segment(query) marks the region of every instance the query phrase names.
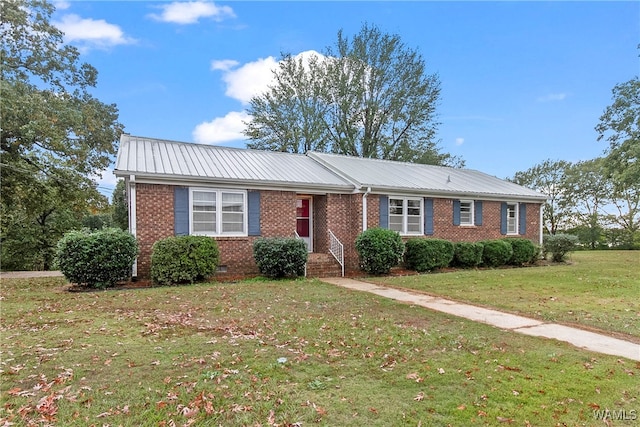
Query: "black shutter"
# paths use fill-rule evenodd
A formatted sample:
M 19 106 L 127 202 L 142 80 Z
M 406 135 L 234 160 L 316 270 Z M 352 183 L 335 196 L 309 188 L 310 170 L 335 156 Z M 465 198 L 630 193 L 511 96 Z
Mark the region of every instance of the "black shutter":
M 189 189 L 185 187 L 174 187 L 174 235 L 189 235 Z
M 381 195 L 379 198 L 379 226 L 382 228 L 389 229 L 389 201 L 388 196 Z
M 260 191 L 250 191 L 247 193 L 248 201 L 247 199 L 248 207 L 248 236 L 260 236 L 261 234 L 260 217 L 261 213 L 260 196 Z

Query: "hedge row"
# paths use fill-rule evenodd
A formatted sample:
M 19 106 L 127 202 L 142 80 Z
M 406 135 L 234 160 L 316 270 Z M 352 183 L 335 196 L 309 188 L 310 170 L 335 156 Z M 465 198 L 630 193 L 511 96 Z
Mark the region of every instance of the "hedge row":
M 361 233 L 356 242 L 356 248 L 360 256 L 361 269 L 372 274 L 384 274 L 404 259 L 405 266 L 409 269 L 421 272 L 452 266 L 467 268 L 471 268 L 479 266 L 496 267 L 509 264 L 519 266 L 535 262 L 539 254 L 539 249 L 529 240 L 521 238 L 514 238 L 491 240 L 473 243 L 469 242 L 458 242 L 454 243 L 447 240 L 431 238 L 412 238 L 403 243 L 399 233 L 379 228 L 374 228 Z

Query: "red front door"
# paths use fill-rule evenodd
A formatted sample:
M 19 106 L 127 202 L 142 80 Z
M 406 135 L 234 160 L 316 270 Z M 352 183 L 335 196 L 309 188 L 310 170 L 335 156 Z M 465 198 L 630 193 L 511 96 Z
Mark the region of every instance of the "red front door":
M 312 250 L 312 217 L 311 213 L 312 203 L 312 198 L 305 198 L 299 197 L 296 202 L 296 232 L 305 242 L 310 253 Z

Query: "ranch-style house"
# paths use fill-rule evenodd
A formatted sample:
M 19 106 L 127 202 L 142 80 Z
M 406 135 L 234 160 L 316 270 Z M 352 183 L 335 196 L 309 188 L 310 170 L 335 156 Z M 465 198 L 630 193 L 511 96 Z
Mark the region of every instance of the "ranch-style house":
M 141 251 L 134 267 L 134 277 L 149 277 L 151 249 L 156 240 L 175 235 L 206 235 L 217 240 L 220 251 L 220 263 L 217 276 L 223 278 L 258 275 L 252 252 L 253 243 L 257 238 L 294 236 L 304 240 L 309 252 L 307 276 L 333 276 L 357 274 L 360 270 L 355 241 L 359 233 L 371 227 L 383 227 L 397 231 L 405 238 L 418 237 L 447 239 L 453 241 L 473 241 L 520 236 L 541 244 L 541 215 L 546 196 L 516 184 L 473 170 L 425 165 L 314 152 L 298 154 L 230 148 L 141 137 L 124 134 L 121 138 L 114 174 L 126 181 L 130 232 L 136 236 Z

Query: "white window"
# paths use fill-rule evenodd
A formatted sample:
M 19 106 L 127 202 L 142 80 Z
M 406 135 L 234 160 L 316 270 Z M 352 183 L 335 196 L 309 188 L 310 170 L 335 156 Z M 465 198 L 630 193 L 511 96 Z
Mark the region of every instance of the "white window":
M 518 203 L 507 203 L 507 234 L 518 234 Z
M 190 206 L 191 234 L 198 235 L 228 235 L 243 236 L 247 234 L 246 196 L 246 192 L 240 191 L 205 189 L 190 189 Z
M 474 202 L 470 201 L 460 200 L 460 225 L 474 225 Z
M 402 234 L 407 234 L 418 235 L 423 234 L 422 198 L 411 198 L 389 197 L 389 228 Z

